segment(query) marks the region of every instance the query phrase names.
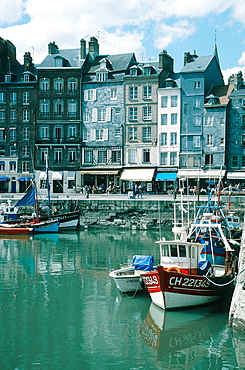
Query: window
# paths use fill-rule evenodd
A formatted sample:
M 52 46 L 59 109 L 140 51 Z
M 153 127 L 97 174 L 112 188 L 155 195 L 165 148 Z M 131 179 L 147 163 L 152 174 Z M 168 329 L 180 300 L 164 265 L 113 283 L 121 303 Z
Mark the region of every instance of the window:
M 104 138 L 104 130 L 102 129 L 96 129 L 95 132 L 95 140 L 98 141 L 102 141 Z
M 194 81 L 193 86 L 194 89 L 200 89 L 201 87 L 201 81 Z
M 130 107 L 129 110 L 129 120 L 137 120 L 138 116 L 137 111 L 137 107 Z
M 75 102 L 68 102 L 68 116 L 76 116 L 77 112 L 77 103 Z
M 88 130 L 87 129 L 83 129 L 82 134 L 83 132 L 83 141 L 88 141 Z
M 168 96 L 162 96 L 161 99 L 161 108 L 167 108 L 168 104 Z
M 224 142 L 224 138 L 220 138 L 220 146 L 224 146 L 225 140 Z
M 22 155 L 25 157 L 30 155 L 29 148 L 29 146 L 25 145 L 24 145 L 22 149 Z
M 5 129 L 1 128 L 0 129 L 0 140 L 5 140 Z
M 55 67 L 63 67 L 63 58 L 57 57 L 56 57 L 54 61 L 55 65 Z
M 111 162 L 114 163 L 121 163 L 121 151 L 119 150 L 112 150 L 111 158 Z
M 128 153 L 129 157 L 128 161 L 130 162 L 128 163 L 137 163 L 137 149 L 129 149 Z
M 29 172 L 30 168 L 29 163 L 29 161 L 23 161 L 22 164 L 22 172 Z
M 167 144 L 167 133 L 161 133 L 160 138 L 160 145 L 162 146 L 166 146 Z
M 28 109 L 24 109 L 23 112 L 23 121 L 29 121 L 30 119 L 30 110 Z
M 176 96 L 171 96 L 171 107 L 177 107 L 177 101 L 178 97 Z
M 242 135 L 242 146 L 245 146 L 245 135 Z
M 220 117 L 220 124 L 225 124 L 225 117 Z
M 242 161 L 241 166 L 244 167 L 245 167 L 245 155 L 242 155 Z
M 62 137 L 62 127 L 60 126 L 55 126 L 54 133 L 54 137 L 57 139 L 61 139 Z
M 17 92 L 10 92 L 10 103 L 16 103 L 17 101 Z
M 138 87 L 129 87 L 129 97 L 131 100 L 138 99 Z
M 108 73 L 107 71 L 105 72 L 98 72 L 96 73 L 96 77 L 97 81 L 103 82 L 104 81 L 108 81 Z
M 200 136 L 193 136 L 193 147 L 200 147 Z
M 40 131 L 40 135 L 41 139 L 48 139 L 49 137 L 49 127 L 47 126 L 41 126 Z
M 24 74 L 23 77 L 24 82 L 29 82 L 30 80 L 29 76 L 30 78 L 29 74 Z
M 73 163 L 76 162 L 76 150 L 72 149 L 69 149 L 68 152 L 68 159 L 69 163 Z
M 237 155 L 233 155 L 232 158 L 232 167 L 238 167 L 238 156 Z
M 23 140 L 28 140 L 29 138 L 30 133 L 29 128 L 30 127 L 23 127 L 23 132 L 22 130 L 23 134 Z
M 15 145 L 11 145 L 10 148 L 10 155 L 11 157 L 15 157 L 17 154 L 16 146 Z
M 92 164 L 93 162 L 93 151 L 85 151 L 84 158 L 85 165 L 86 164 Z
M 168 165 L 168 153 L 164 152 L 165 153 L 160 153 L 160 164 L 163 165 Z
M 177 145 L 177 133 L 171 133 L 170 136 L 170 145 L 172 146 Z
M 6 101 L 6 93 L 4 92 L 0 92 L 0 103 L 5 103 Z
M 129 127 L 128 130 L 128 140 L 131 141 L 137 140 L 137 127 Z
M 63 79 L 55 79 L 54 82 L 54 92 L 57 93 L 62 93 L 63 91 Z
M 92 101 L 96 100 L 96 89 L 88 89 L 90 90 L 85 90 L 84 93 L 84 100 L 87 101 Z
M 152 110 L 151 106 L 145 106 L 147 107 L 143 107 L 143 120 L 151 120 L 152 118 Z
M 130 71 L 130 75 L 132 76 L 136 76 L 137 74 L 137 67 L 133 67 L 135 66 L 131 67 Z
M 57 101 L 55 102 L 54 103 L 54 115 L 57 116 L 62 116 L 63 114 L 63 101 Z
M 107 151 L 105 150 L 99 150 L 98 153 L 98 163 L 106 163 L 107 161 Z
M 68 92 L 71 93 L 76 93 L 77 91 L 77 80 L 75 79 L 69 79 L 68 82 Z
M 214 122 L 214 116 L 212 115 L 208 116 L 207 116 L 205 120 L 205 126 L 213 126 Z
M 117 107 L 115 109 L 115 114 L 120 114 L 121 112 L 121 108 Z
M 30 102 L 30 95 L 29 91 L 25 91 L 27 92 L 23 92 L 23 104 L 29 104 Z
M 0 162 L 0 169 L 1 173 L 3 171 L 5 171 L 5 162 Z
M 116 100 L 117 98 L 117 89 L 115 88 L 111 88 L 110 91 L 110 99 L 112 100 Z
M 17 116 L 17 112 L 16 109 L 10 109 L 10 120 L 12 121 L 16 121 Z
M 201 104 L 201 102 L 200 97 L 196 97 L 195 99 L 194 97 L 193 104 L 193 108 L 196 109 L 200 108 Z
M 89 122 L 89 113 L 88 112 L 84 112 L 83 115 L 84 122 Z
M 69 126 L 68 129 L 68 137 L 71 138 L 76 138 L 76 126 Z
M 194 157 L 193 160 L 193 166 L 196 167 L 200 167 L 201 162 L 201 158 L 199 157 Z
M 60 149 L 55 149 L 54 154 L 54 162 L 58 163 L 62 162 L 62 150 Z
M 9 161 L 9 168 L 10 172 L 15 172 L 16 170 L 16 162 L 15 161 L 11 161 L 10 163 Z
M 193 125 L 196 126 L 201 126 L 202 118 L 201 116 L 193 116 Z
M 98 122 L 105 122 L 106 120 L 106 108 L 98 108 Z
M 152 86 L 146 85 L 148 86 L 144 86 L 143 89 L 143 98 L 146 99 L 151 99 L 152 97 Z
M 40 84 L 40 92 L 43 93 L 48 93 L 49 91 L 49 80 L 47 79 L 41 79 Z
M 0 145 L 0 156 L 2 156 L 0 157 L 5 156 L 5 146 L 4 145 Z
M 40 160 L 42 163 L 46 162 L 46 159 L 48 155 L 48 149 L 41 149 L 40 154 Z
M 213 155 L 211 154 L 206 154 L 205 157 L 205 165 L 212 165 L 213 163 Z
M 171 113 L 171 125 L 176 125 L 177 123 L 177 113 Z
M 175 152 L 171 152 L 170 155 L 170 165 L 177 165 L 177 153 Z
M 186 168 L 188 165 L 188 157 L 185 156 L 181 158 L 181 162 L 183 168 L 184 166 Z
M 115 128 L 115 137 L 121 137 L 121 128 Z
M 10 141 L 16 141 L 16 128 L 10 128 L 9 131 L 9 135 Z
M 209 146 L 213 146 L 213 135 L 209 134 L 207 136 L 207 145 Z
M 161 125 L 167 125 L 167 114 L 161 114 Z
M 143 163 L 150 163 L 150 149 L 143 149 Z
M 151 141 L 151 127 L 143 127 L 142 130 L 142 141 Z
M 49 101 L 44 101 L 46 100 L 40 102 L 40 115 L 45 116 L 49 116 L 49 110 L 50 112 L 49 105 Z
M 10 83 L 11 81 L 11 76 L 12 75 L 8 74 L 6 75 L 5 76 L 5 83 Z
M 188 104 L 184 104 L 184 113 L 187 114 L 188 112 Z
M 4 121 L 5 119 L 5 109 L 0 109 L 0 121 Z

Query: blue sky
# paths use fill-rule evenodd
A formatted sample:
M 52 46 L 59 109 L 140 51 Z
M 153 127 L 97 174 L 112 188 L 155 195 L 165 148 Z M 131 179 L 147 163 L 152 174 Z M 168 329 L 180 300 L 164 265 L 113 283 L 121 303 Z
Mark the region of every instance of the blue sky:
M 83 38 L 88 41 L 91 36 L 99 36 L 100 54 L 111 54 L 135 52 L 138 60 L 148 61 L 156 60 L 160 52 L 165 49 L 175 59 L 175 71 L 177 72 L 182 69 L 184 52 L 196 50 L 197 55 L 201 56 L 213 54 L 216 33 L 216 39 L 221 67 L 226 81 L 228 76 L 241 70 L 245 75 L 245 0 L 239 0 L 137 0 L 68 0 L 0 0 L 0 37 L 11 41 L 16 45 L 18 58 L 22 63 L 24 53 L 29 50 L 34 57 L 34 62 L 39 63 L 47 54 L 47 46 L 50 41 L 55 41 L 59 48 L 79 48 L 79 40 Z

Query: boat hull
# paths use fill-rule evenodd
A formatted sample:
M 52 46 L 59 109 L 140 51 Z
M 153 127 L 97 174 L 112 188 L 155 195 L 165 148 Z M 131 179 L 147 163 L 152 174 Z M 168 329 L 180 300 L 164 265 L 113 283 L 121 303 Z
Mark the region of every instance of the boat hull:
M 168 310 L 209 304 L 225 296 L 228 289 L 227 286 L 219 287 L 211 282 L 204 276 L 185 274 L 171 271 L 167 272 L 162 266 L 158 266 L 157 271 L 152 271 L 142 274 L 143 281 L 147 288 L 153 303 L 163 309 Z M 216 278 L 217 284 L 224 284 L 230 281 L 232 277 L 226 276 Z
M 146 290 L 145 286 L 142 283 L 141 275 L 140 275 L 139 271 L 134 269 L 134 267 L 126 267 L 128 268 L 124 268 L 110 272 L 109 275 L 115 282 L 118 289 L 123 293 L 135 292 L 140 291 Z
M 4 235 L 8 234 L 9 235 L 15 235 L 32 234 L 33 232 L 33 228 L 25 227 L 0 227 L 0 235 Z
M 57 221 L 53 221 L 55 222 L 46 222 L 35 224 L 33 224 L 33 232 L 36 233 L 57 233 L 59 230 L 59 222 Z
M 71 230 L 75 230 L 78 229 L 80 221 L 80 211 L 73 211 L 73 212 L 62 214 L 53 215 L 53 216 L 48 219 L 52 220 L 50 219 L 55 220 L 59 222 L 59 231 Z

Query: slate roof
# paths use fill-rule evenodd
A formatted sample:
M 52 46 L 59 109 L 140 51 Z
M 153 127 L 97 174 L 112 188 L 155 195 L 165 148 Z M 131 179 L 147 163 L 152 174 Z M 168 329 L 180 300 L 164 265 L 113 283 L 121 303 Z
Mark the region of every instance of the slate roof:
M 62 49 L 58 50 L 58 52 L 54 54 L 48 54 L 42 62 L 38 65 L 37 64 L 37 68 L 56 68 L 55 65 L 55 58 L 60 57 L 64 58 L 66 60 L 66 64 L 68 64 L 64 66 L 66 67 L 81 68 L 80 49 L 78 48 L 74 49 Z
M 213 58 L 215 58 L 214 54 L 209 56 L 206 56 L 198 57 L 193 61 L 188 63 L 182 68 L 181 73 L 200 72 L 201 72 L 205 71 Z
M 219 104 L 211 104 L 205 103 L 204 105 L 206 109 L 206 107 L 210 107 L 210 108 L 215 106 L 226 105 L 229 103 L 229 96 L 231 93 L 234 87 L 233 83 L 228 85 L 222 85 L 213 87 L 206 99 L 208 98 L 217 97 L 219 100 Z
M 96 73 L 100 65 L 100 61 L 104 58 L 110 61 L 110 67 L 111 72 L 116 73 L 123 71 L 125 71 L 132 63 L 136 62 L 135 56 L 134 53 L 124 53 L 126 54 L 106 55 L 98 55 L 95 59 L 94 61 L 88 62 L 85 66 L 85 73 Z

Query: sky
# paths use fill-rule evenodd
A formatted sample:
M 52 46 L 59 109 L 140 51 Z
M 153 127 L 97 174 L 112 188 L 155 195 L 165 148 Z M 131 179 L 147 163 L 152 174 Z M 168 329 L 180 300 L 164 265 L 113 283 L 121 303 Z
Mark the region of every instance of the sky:
M 197 56 L 213 55 L 215 41 L 217 46 L 221 69 L 226 83 L 229 76 L 240 71 L 245 75 L 245 0 L 114 0 L 0 0 L 0 37 L 11 41 L 16 47 L 18 60 L 23 64 L 23 56 L 26 51 L 31 52 L 35 64 L 40 63 L 48 53 L 48 43 L 54 41 L 60 49 L 73 48 L 79 48 L 81 39 L 89 40 L 91 36 L 97 37 L 100 45 L 100 54 L 116 54 L 134 52 L 139 62 L 156 61 L 160 52 L 165 49 L 174 59 L 174 68 L 176 73 L 182 69 L 184 53 L 196 51 Z

